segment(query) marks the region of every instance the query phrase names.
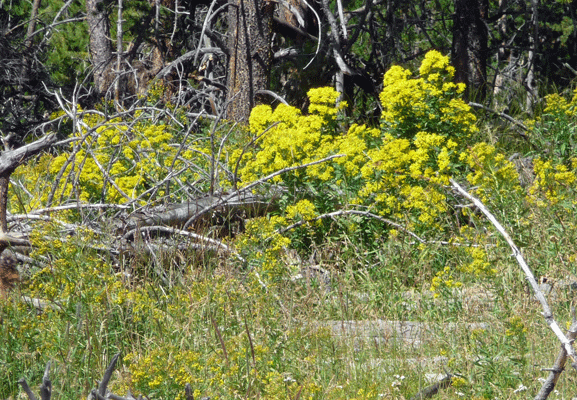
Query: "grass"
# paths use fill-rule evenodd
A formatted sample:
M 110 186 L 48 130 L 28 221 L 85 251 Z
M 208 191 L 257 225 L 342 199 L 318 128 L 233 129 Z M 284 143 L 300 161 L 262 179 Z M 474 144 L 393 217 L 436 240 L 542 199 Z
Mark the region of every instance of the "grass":
M 560 348 L 508 247 L 486 220 L 439 184 L 426 180 L 405 188 L 421 193 L 421 184 L 450 200 L 428 224 L 413 224 L 427 207 L 394 213 L 395 220 L 414 228 L 419 235 L 448 241 L 420 243 L 407 233 L 359 215 L 324 219 L 317 224 L 306 224 L 281 235 L 275 230 L 299 219 L 286 210 L 303 197 L 319 197 L 318 210 L 311 214 L 301 202 L 304 219 L 348 205 L 371 208 L 372 204 L 356 203 L 360 179 L 381 179 L 363 176 L 344 182 L 341 190 L 318 190 L 325 182 L 304 180 L 306 187 L 296 182 L 279 202 L 280 214 L 246 220 L 246 232 L 225 241 L 237 254 L 172 246 L 169 238 L 153 255 L 142 243 L 116 257 L 104 250 L 115 235 L 80 229 L 65 238 L 57 226 L 37 224 L 31 239 L 40 267 L 31 267 L 19 286 L 0 305 L 0 400 L 22 397 L 17 381 L 24 377 L 33 388 L 41 381 L 46 363 L 51 360 L 54 398 L 84 398 L 95 386 L 115 353 L 121 355 L 109 388 L 122 397 L 129 392 L 155 399 L 185 399 L 185 384 L 192 386 L 195 398 L 230 399 L 408 399 L 447 372 L 453 373 L 452 385 L 438 396 L 444 399 L 523 399 L 536 394 Z M 491 125 L 477 134 L 498 141 L 500 154 L 491 146 L 467 143 L 455 164 L 456 179 L 467 182 L 512 235 L 536 275 L 556 284 L 549 298 L 554 315 L 563 328 L 571 320 L 574 292 L 567 283 L 577 282 L 577 192 L 575 186 L 577 159 L 553 153 L 553 163 L 535 163 L 535 180 L 527 187 L 521 187 L 514 168 L 506 156 L 518 151 L 517 137 L 509 143 Z M 561 400 L 573 398 L 576 375 L 569 369 L 563 373 L 553 395 Z M 330 287 L 319 277 L 301 272 L 309 259 L 330 272 Z M 411 338 L 394 328 L 402 322 L 418 332 Z M 49 305 L 40 310 L 22 299 L 41 299 Z M 542 129 L 529 134 L 555 134 L 556 130 Z M 394 174 L 407 174 L 409 167 L 402 164 Z M 549 125 L 564 124 L 552 116 Z M 559 134 L 552 143 L 563 141 Z
M 279 262 L 274 273 L 260 272 L 267 285 L 266 291 L 251 272 L 233 258 L 215 254 L 193 254 L 176 264 L 177 254 L 164 254 L 172 285 L 162 284 L 150 262 L 127 257 L 120 268 L 101 254 L 82 244 L 98 240 L 88 231 L 66 240 L 39 243 L 36 256 L 45 258 L 47 267 L 29 277 L 0 307 L 2 347 L 0 351 L 0 399 L 19 397 L 18 380 L 24 376 L 33 388 L 40 381 L 46 362 L 52 360 L 53 398 L 72 398 L 86 395 L 96 385 L 113 354 L 121 352 L 121 360 L 111 382 L 111 391 L 122 396 L 129 391 L 162 399 L 184 398 L 184 384 L 191 383 L 196 395 L 222 399 L 247 398 L 293 399 L 351 399 L 408 398 L 432 382 L 426 378 L 450 371 L 455 374 L 454 385 L 441 392 L 444 399 L 480 398 L 521 399 L 539 390 L 539 378 L 547 375 L 539 369 L 551 366 L 560 346 L 540 315 L 540 306 L 528 291 L 521 275 L 504 246 L 491 252 L 499 272 L 493 277 L 478 278 L 462 275 L 463 287 L 442 292 L 436 299 L 429 290 L 431 279 L 443 264 L 459 261 L 460 250 L 441 245 L 418 246 L 401 237 L 383 240 L 380 251 L 363 250 L 342 239 L 320 250 L 323 265 L 333 273 L 330 291 L 313 280 L 290 280 L 289 267 Z M 575 272 L 568 258 L 574 257 L 575 231 L 566 229 L 557 238 L 543 226 L 527 233 L 542 238 L 525 249 L 529 262 L 547 263 L 550 280 L 557 280 Z M 328 321 L 372 321 L 378 320 L 405 321 L 427 324 L 419 345 L 410 345 L 391 333 L 358 330 L 339 336 Z M 573 291 L 564 286 L 554 291 L 553 310 L 561 325 L 570 320 Z M 558 383 L 558 398 L 571 398 L 576 381 L 568 369 Z M 40 311 L 22 301 L 21 295 L 53 301 L 53 307 Z M 485 323 L 485 328 L 470 328 L 469 323 Z M 277 250 L 281 261 L 284 249 Z M 552 221 L 550 229 L 559 229 Z

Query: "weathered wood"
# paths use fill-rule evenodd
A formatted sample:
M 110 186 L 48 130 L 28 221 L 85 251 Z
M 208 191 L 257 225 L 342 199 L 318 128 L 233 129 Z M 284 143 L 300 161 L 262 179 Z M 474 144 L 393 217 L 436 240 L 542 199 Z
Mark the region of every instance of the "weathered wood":
M 439 390 L 447 387 L 451 385 L 452 379 L 452 374 L 448 374 L 436 383 L 423 389 L 409 400 L 420 400 L 433 397 L 435 395 L 439 392 Z
M 40 394 L 41 400 L 49 400 L 51 399 L 52 387 L 51 381 L 49 377 L 51 362 L 49 361 L 46 366 L 42 381 L 42 384 L 40 388 Z
M 543 384 L 539 392 L 535 397 L 534 400 L 543 400 L 547 399 L 550 394 L 554 389 L 561 374 L 564 370 L 566 364 L 567 358 L 567 351 L 562 345 L 560 351 L 555 361 L 554 365 L 549 371 L 549 375 Z M 567 338 L 573 342 L 577 337 L 577 322 L 573 322 L 567 334 Z
M 251 193 L 241 193 L 231 196 L 229 195 L 219 195 L 202 197 L 189 202 L 171 205 L 147 210 L 130 215 L 124 227 L 122 228 L 125 232 L 140 226 L 149 226 L 160 225 L 181 228 L 192 218 L 206 211 L 205 221 L 212 215 L 211 211 L 213 210 L 223 215 L 228 216 L 234 214 L 242 214 L 248 218 L 261 215 L 276 208 L 275 197 L 267 198 L 255 195 Z
M 55 133 L 43 137 L 34 142 L 9 151 L 5 151 L 0 154 L 0 176 L 3 176 L 7 173 L 11 174 L 15 169 L 26 161 L 31 157 L 46 149 L 55 143 L 57 138 Z
M 56 134 L 49 134 L 36 141 L 13 150 L 5 151 L 0 154 L 0 256 L 7 247 L 15 245 L 20 246 L 24 246 L 29 245 L 28 240 L 8 235 L 7 214 L 8 191 L 10 180 L 10 175 L 23 163 L 28 159 L 54 144 L 56 140 Z M 15 265 L 9 257 L 0 257 L 0 291 L 4 291 L 10 288 L 19 278 Z M 45 395 L 42 395 L 43 400 Z

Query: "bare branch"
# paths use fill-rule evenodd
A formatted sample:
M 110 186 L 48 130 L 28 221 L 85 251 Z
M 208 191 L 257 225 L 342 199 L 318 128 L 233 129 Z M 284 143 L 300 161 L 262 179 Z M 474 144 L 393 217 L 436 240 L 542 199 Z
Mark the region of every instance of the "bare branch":
M 29 400 L 37 400 L 36 396 L 34 394 L 31 390 L 26 381 L 24 378 L 23 378 L 18 381 L 19 385 L 20 384 L 27 395 Z
M 56 134 L 50 134 L 39 139 L 31 143 L 10 151 L 5 151 L 0 154 L 0 175 L 3 175 L 8 172 L 10 173 L 23 163 L 28 159 L 46 149 L 56 142 Z
M 298 222 L 278 230 L 276 231 L 281 234 L 282 234 L 299 226 L 316 221 L 322 219 L 345 215 L 359 215 L 376 219 L 404 232 L 408 234 L 414 238 L 421 243 L 426 243 L 426 241 L 414 233 L 408 230 L 403 226 L 395 222 L 385 218 L 373 213 L 367 211 L 353 210 L 341 210 L 333 212 L 324 214 L 314 218 L 304 221 L 300 221 Z
M 109 382 L 117 362 L 120 355 L 120 353 L 116 353 L 118 354 L 114 355 L 109 365 L 105 371 L 103 378 L 99 386 L 98 393 L 103 396 L 105 396 Z
M 127 240 L 133 237 L 138 233 L 153 232 L 163 232 L 185 236 L 193 238 L 213 245 L 226 251 L 232 252 L 232 249 L 220 241 L 201 235 L 188 231 L 173 228 L 164 226 L 148 226 L 134 229 L 126 233 L 121 239 Z
M 560 376 L 564 369 L 566 363 L 567 353 L 564 347 L 562 346 L 558 355 L 556 359 L 553 367 L 549 369 L 550 372 L 548 377 L 543 384 L 539 392 L 533 400 L 543 400 L 547 399 L 549 395 L 553 390 Z M 577 323 L 574 321 L 568 332 L 567 337 L 569 340 L 574 341 L 577 337 Z
M 288 105 L 288 103 L 284 98 L 272 91 L 268 90 L 259 90 L 255 92 L 258 94 L 265 94 L 269 95 L 278 101 L 286 105 Z
M 241 195 L 244 193 L 248 192 L 253 188 L 282 174 L 322 163 L 336 158 L 345 157 L 345 154 L 337 154 L 302 165 L 292 167 L 288 167 L 270 174 L 249 184 L 238 190 L 238 191 L 227 196 L 224 196 L 212 205 L 205 208 L 190 218 L 183 227 L 184 230 L 193 223 L 202 215 L 207 212 L 225 204 L 236 196 Z
M 52 391 L 52 385 L 49 376 L 49 374 L 51 363 L 52 362 L 48 361 L 45 370 L 42 381 L 42 384 L 40 388 L 40 394 L 41 400 L 50 400 Z
M 528 127 L 521 122 L 516 120 L 512 117 L 502 112 L 499 112 L 495 110 L 478 103 L 473 102 L 469 102 L 468 104 L 473 107 L 479 108 L 497 115 L 509 121 L 523 129 L 523 130 L 528 131 Z M 520 135 L 526 139 L 528 137 L 523 133 Z
M 474 203 L 476 207 L 480 210 L 495 227 L 501 235 L 508 243 L 512 250 L 514 255 L 518 262 L 543 309 L 543 316 L 548 324 L 560 341 L 565 350 L 573 361 L 572 367 L 577 370 L 577 356 L 572 346 L 572 341 L 566 337 L 553 317 L 551 310 L 532 272 L 526 263 L 520 251 L 504 228 L 484 205 L 482 202 L 470 194 L 452 179 L 450 181 L 453 188 L 457 190 L 460 194 Z
M 423 389 L 409 400 L 421 400 L 432 397 L 437 394 L 440 389 L 446 388 L 451 385 L 452 379 L 452 374 L 448 374 L 434 384 Z

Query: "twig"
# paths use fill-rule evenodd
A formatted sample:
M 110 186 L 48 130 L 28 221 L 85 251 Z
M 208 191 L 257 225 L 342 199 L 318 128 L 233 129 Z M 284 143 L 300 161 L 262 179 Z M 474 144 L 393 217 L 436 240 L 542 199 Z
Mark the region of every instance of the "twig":
M 437 244 L 451 246 L 456 246 L 479 247 L 479 245 L 468 243 L 462 243 L 447 241 L 425 240 L 403 226 L 395 222 L 370 212 L 357 210 L 340 210 L 334 212 L 323 214 L 314 218 L 297 222 L 283 228 L 278 229 L 276 232 L 282 234 L 297 227 L 325 218 L 331 218 L 343 215 L 359 215 L 376 219 L 404 232 L 416 239 L 420 244 Z M 415 242 L 411 242 L 408 244 L 415 244 Z
M 478 103 L 473 102 L 469 102 L 468 104 L 473 107 L 479 108 L 497 115 L 509 121 L 523 129 L 523 130 L 528 131 L 529 129 L 528 127 L 507 114 L 495 110 Z M 520 134 L 523 138 L 527 139 L 527 137 L 524 133 L 520 133 Z
M 115 368 L 117 362 L 120 355 L 120 353 L 116 353 L 118 354 L 114 355 L 109 365 L 105 371 L 103 378 L 99 386 L 98 393 L 103 396 L 105 396 L 110 379 Z
M 52 387 L 51 382 L 49 378 L 49 373 L 51 362 L 49 361 L 46 365 L 41 387 L 40 388 L 40 394 L 41 400 L 50 400 Z M 17 382 L 20 384 L 30 400 L 38 400 L 23 377 Z
M 223 355 L 225 359 L 227 366 L 229 363 L 228 353 L 223 338 L 216 322 L 213 316 L 213 315 L 210 316 L 212 324 L 215 330 L 217 336 L 219 340 L 221 347 L 223 351 Z
M 50 360 L 49 362 L 48 360 L 42 380 L 42 384 L 40 388 L 40 394 L 41 400 L 50 400 L 52 391 L 52 385 L 49 377 L 49 373 L 51 364 Z
M 452 187 L 458 191 L 463 196 L 472 201 L 495 227 L 510 246 L 516 259 L 524 273 L 543 309 L 543 315 L 547 323 L 561 342 L 562 346 L 573 361 L 572 367 L 577 370 L 577 356 L 572 346 L 572 341 L 566 337 L 553 317 L 551 310 L 532 272 L 526 263 L 520 251 L 503 227 L 481 201 L 471 195 L 454 180 L 450 179 Z
M 29 218 L 29 215 L 47 214 L 55 212 L 68 210 L 75 209 L 102 209 L 111 208 L 118 209 L 122 210 L 131 208 L 130 206 L 119 204 L 100 203 L 94 204 L 86 204 L 77 202 L 77 203 L 68 204 L 59 206 L 51 207 L 29 211 L 28 214 L 14 214 L 7 217 L 8 221 L 20 220 Z
M 288 102 L 281 96 L 270 90 L 258 90 L 254 93 L 259 94 L 264 94 L 268 95 L 272 97 L 278 101 L 286 105 L 288 105 Z
M 31 390 L 26 381 L 24 378 L 21 378 L 18 382 L 22 387 L 24 391 L 27 395 L 29 400 L 37 400 L 36 396 L 34 394 Z
M 392 221 L 373 213 L 367 211 L 351 210 L 341 210 L 333 212 L 324 214 L 314 218 L 304 221 L 300 221 L 276 231 L 280 234 L 282 234 L 299 226 L 308 223 L 316 221 L 321 219 L 328 218 L 332 218 L 337 216 L 346 215 L 359 215 L 369 217 L 378 220 L 394 227 L 408 234 L 414 238 L 421 243 L 426 243 L 426 241 L 414 233 L 408 230 L 404 227 L 396 222 Z
M 321 19 L 315 8 L 310 5 L 307 1 L 308 0 L 301 0 L 308 8 L 310 10 L 314 13 L 317 20 L 318 26 L 318 35 L 317 46 L 315 52 L 315 54 L 311 59 L 303 68 L 303 70 L 308 68 L 319 53 L 321 44 L 322 42 L 322 24 Z

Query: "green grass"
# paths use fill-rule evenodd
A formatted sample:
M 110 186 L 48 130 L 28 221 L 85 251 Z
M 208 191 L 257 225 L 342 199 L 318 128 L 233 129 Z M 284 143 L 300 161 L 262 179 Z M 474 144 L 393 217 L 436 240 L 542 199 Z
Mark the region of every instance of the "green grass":
M 358 148 L 368 172 L 327 182 L 295 173 L 289 178 L 275 214 L 246 221 L 246 233 L 225 240 L 233 253 L 189 249 L 184 252 L 167 239 L 166 246 L 152 254 L 140 243 L 116 256 L 105 250 L 115 242 L 113 234 L 80 229 L 64 238 L 57 225 L 36 225 L 31 239 L 35 251 L 30 255 L 42 267 L 30 267 L 20 284 L 0 306 L 0 399 L 18 399 L 22 394 L 17 380 L 24 378 L 36 389 L 48 361 L 52 362 L 53 398 L 84 398 L 97 384 L 114 354 L 121 356 L 108 388 L 123 397 L 128 391 L 154 399 L 184 399 L 186 383 L 191 385 L 196 399 L 206 395 L 214 399 L 408 399 L 446 371 L 455 375 L 451 387 L 444 389 L 439 399 L 523 399 L 536 394 L 560 348 L 506 243 L 482 215 L 451 191 L 431 168 L 428 179 L 415 179 L 404 187 L 372 188 L 370 197 L 359 199 L 358 192 L 369 181 L 410 174 L 409 163 L 372 175 L 389 157 L 384 152 L 376 162 Z M 519 137 L 507 137 L 507 127 L 482 122 L 483 127 L 456 152 L 450 174 L 481 198 L 508 231 L 537 277 L 557 284 L 549 298 L 554 315 L 563 329 L 571 320 L 574 292 L 566 284 L 577 280 L 577 192 L 575 188 L 577 164 L 573 148 L 541 154 L 544 162 L 535 161 L 535 181 L 521 188 L 514 166 L 506 159 L 515 152 L 526 155 L 538 146 L 519 145 Z M 528 132 L 530 143 L 562 143 L 573 131 L 565 126 L 574 108 L 559 108 Z M 299 226 L 281 235 L 277 229 L 333 210 L 369 210 L 389 217 L 424 238 L 439 240 L 422 243 L 402 229 L 394 229 L 377 219 L 359 215 L 335 216 Z M 294 279 L 300 268 L 296 251 L 301 260 L 313 259 L 332 274 L 329 290 L 319 278 Z M 408 343 L 385 321 L 406 321 L 421 329 L 417 344 Z M 576 381 L 568 367 L 557 384 L 555 398 L 572 398 Z M 29 196 L 37 205 L 45 192 L 39 185 L 34 189 L 19 188 L 23 205 Z M 23 177 L 36 176 L 43 181 L 47 163 L 18 169 Z M 407 204 L 374 204 L 381 191 L 390 191 L 387 202 L 393 201 L 396 192 Z M 424 149 L 423 157 L 437 157 L 442 149 L 414 146 L 403 157 Z M 70 211 L 56 217 L 63 221 L 80 223 L 82 217 Z M 50 305 L 39 310 L 23 299 L 39 299 Z M 430 206 L 436 211 L 418 223 Z M 310 197 L 316 202 L 316 211 L 307 206 Z M 434 197 L 419 196 L 426 187 Z M 375 323 L 380 329 L 358 328 Z M 415 197 L 403 197 L 415 189 Z M 479 140 L 496 146 L 474 143 Z
M 175 264 L 176 254 L 163 254 L 172 284 L 162 284 L 148 260 L 126 257 L 120 267 L 84 244 L 98 239 L 86 231 L 64 241 L 41 242 L 35 255 L 45 257 L 47 267 L 31 275 L 1 304 L 0 398 L 18 398 L 20 389 L 16 382 L 24 376 L 33 388 L 40 383 L 45 364 L 52 360 L 53 398 L 79 398 L 95 388 L 113 354 L 122 353 L 110 387 L 116 394 L 125 395 L 127 391 L 162 399 L 184 398 L 184 384 L 190 383 L 197 394 L 220 399 L 251 398 L 290 399 L 349 399 L 408 398 L 428 384 L 427 374 L 455 373 L 455 385 L 443 391 L 443 399 L 478 398 L 522 399 L 537 392 L 540 378 L 547 375 L 539 369 L 551 367 L 560 346 L 540 315 L 541 308 L 529 292 L 508 249 L 501 245 L 490 252 L 499 272 L 494 276 L 477 278 L 462 274 L 463 287 L 434 296 L 429 290 L 431 279 L 442 265 L 462 260 L 461 250 L 437 244 L 417 246 L 402 238 L 391 238 L 380 244 L 382 251 L 363 251 L 344 240 L 321 249 L 321 263 L 332 272 L 332 289 L 328 292 L 315 281 L 291 280 L 287 268 L 280 263 L 275 274 L 260 273 L 268 287 L 264 289 L 252 273 L 227 254 L 192 254 Z M 527 233 L 535 238 L 524 251 L 529 264 L 547 263 L 549 279 L 558 280 L 575 273 L 571 259 L 575 257 L 575 228 L 561 230 L 555 220 L 533 228 Z M 394 335 L 366 337 L 359 332 L 344 336 L 333 335 L 326 321 L 364 321 L 387 320 L 422 322 L 429 327 L 421 346 L 408 345 Z M 551 306 L 562 327 L 570 319 L 571 289 L 557 289 Z M 559 398 L 571 398 L 575 382 L 573 374 L 567 369 L 558 384 Z M 21 295 L 52 301 L 53 307 L 40 311 L 23 302 Z M 484 322 L 487 329 L 470 329 L 467 324 Z M 515 393 L 520 384 L 529 389 Z M 458 326 L 447 332 L 449 322 Z

